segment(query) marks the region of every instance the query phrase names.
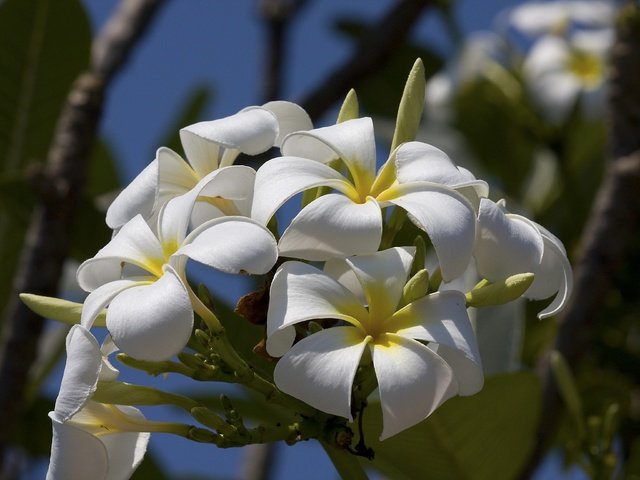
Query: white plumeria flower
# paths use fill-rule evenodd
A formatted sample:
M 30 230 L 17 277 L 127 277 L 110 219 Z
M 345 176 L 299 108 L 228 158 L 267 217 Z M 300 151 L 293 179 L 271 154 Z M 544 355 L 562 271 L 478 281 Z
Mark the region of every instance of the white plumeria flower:
M 299 192 L 321 186 L 328 186 L 337 191 L 317 198 L 301 210 L 284 232 L 278 245 L 281 255 L 310 260 L 325 260 L 335 256 L 341 257 L 375 252 L 380 244 L 383 225 L 382 208 L 394 205 L 407 211 L 412 221 L 429 235 L 439 259 L 443 276 L 448 279 L 463 273 L 471 254 L 475 232 L 474 208 L 465 195 L 473 200 L 486 195 L 487 183 L 475 179 L 467 170 L 457 168 L 445 153 L 427 144 L 408 142 L 398 147 L 376 175 L 376 148 L 371 118 L 361 118 L 322 128 L 291 134 L 284 139 L 281 149 L 284 156 L 266 162 L 257 172 L 252 213 L 252 218 L 265 225 L 285 202 Z M 340 158 L 348 170 L 348 176 L 344 176 L 325 163 Z
M 538 40 L 531 49 L 523 64 L 523 71 L 527 86 L 535 102 L 550 121 L 557 123 L 565 120 L 579 98 L 585 114 L 592 117 L 601 111 L 604 106 L 605 92 L 604 85 L 606 77 L 606 57 L 613 40 L 613 32 L 608 29 L 596 31 L 580 31 L 573 34 L 568 40 L 554 35 L 547 35 Z
M 410 247 L 390 249 L 370 255 L 349 258 L 344 260 L 358 279 L 365 302 L 343 284 L 313 266 L 295 261 L 287 262 L 280 267 L 272 282 L 267 324 L 267 350 L 269 354 L 280 358 L 274 372 L 275 383 L 282 390 L 322 411 L 351 419 L 351 394 L 355 373 L 368 346 L 377 379 L 383 414 L 383 429 L 381 439 L 387 438 L 423 420 L 445 401 L 456 394 L 471 395 L 482 389 L 483 375 L 475 337 L 466 311 L 464 293 L 452 291 L 433 293 L 400 308 L 400 302 L 415 250 Z M 310 335 L 292 346 L 295 336 L 294 324 L 315 319 L 334 319 L 344 321 L 344 326 L 335 326 Z
M 148 422 L 137 408 L 104 404 L 91 400 L 99 380 L 113 380 L 118 372 L 111 367 L 93 335 L 81 325 L 74 325 L 67 336 L 67 361 L 54 410 L 49 415 L 52 421 L 53 437 L 50 463 L 46 480 L 88 479 L 105 480 L 128 479 L 143 459 L 154 422 Z
M 544 299 L 556 294 L 554 300 L 537 316 L 541 319 L 557 314 L 564 308 L 572 291 L 573 283 L 572 269 L 562 242 L 555 236 L 542 226 L 522 216 L 506 212 L 504 201 L 495 203 L 487 199 L 481 199 L 478 221 L 478 235 L 475 252 L 477 270 L 480 276 L 492 282 L 502 280 L 515 274 L 528 272 L 535 273 L 534 281 L 525 293 L 525 297 L 531 299 Z
M 117 229 L 138 214 L 148 219 L 170 199 L 187 192 L 196 186 L 201 179 L 216 170 L 231 166 L 240 153 L 255 155 L 266 151 L 273 146 L 280 146 L 282 140 L 289 132 L 312 129 L 311 120 L 302 108 L 291 102 L 277 101 L 268 103 L 260 107 L 250 107 L 228 117 L 216 120 L 197 123 L 181 129 L 180 137 L 188 162 L 175 152 L 165 146 L 158 149 L 155 160 L 150 164 L 127 186 L 113 202 L 107 211 L 106 220 L 109 227 Z M 209 191 L 197 204 L 194 212 L 196 225 L 204 220 L 226 215 L 236 215 L 249 216 L 255 171 L 249 167 L 233 166 L 238 170 L 233 191 Z
M 109 304 L 106 325 L 118 348 L 136 358 L 148 360 L 165 360 L 177 353 L 184 347 L 190 337 L 193 324 L 193 312 L 190 296 L 191 292 L 185 277 L 185 266 L 187 257 L 227 273 L 247 272 L 254 274 L 265 274 L 274 264 L 277 258 L 277 245 L 271 233 L 253 220 L 245 217 L 223 217 L 206 222 L 187 235 L 190 213 L 197 198 L 211 185 L 210 181 L 219 179 L 224 169 L 213 173 L 187 194 L 175 198 L 168 202 L 159 214 L 157 236 L 140 215 L 127 222 L 105 247 L 92 258 L 84 262 L 78 269 L 78 281 L 81 287 L 91 292 L 84 304 L 80 323 L 89 329 L 99 312 Z
M 508 23 L 525 34 L 536 35 L 565 31 L 570 24 L 578 24 L 584 27 L 596 28 L 610 26 L 613 21 L 615 10 L 613 2 L 593 0 L 571 0 L 563 1 L 526 2 L 510 10 L 507 15 Z

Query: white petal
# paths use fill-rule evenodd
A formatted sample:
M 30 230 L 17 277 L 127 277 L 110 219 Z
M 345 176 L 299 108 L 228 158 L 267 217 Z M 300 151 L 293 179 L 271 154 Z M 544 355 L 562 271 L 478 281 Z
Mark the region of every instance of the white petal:
M 326 261 L 323 268 L 323 272 L 344 286 L 356 296 L 362 305 L 366 305 L 367 303 L 362 287 L 354 271 L 344 258 L 339 258 L 335 257 Z
M 253 107 L 228 117 L 212 121 L 207 121 L 194 124 L 180 130 L 181 141 L 189 162 L 201 178 L 219 167 L 220 147 L 252 155 L 266 151 L 274 145 L 278 132 L 278 123 L 274 114 L 267 110 L 259 107 Z
M 109 360 L 109 355 L 118 351 L 117 347 L 108 333 L 101 346 L 102 364 L 99 376 L 99 381 L 116 381 L 119 375 L 119 371 L 113 366 Z
M 446 360 L 450 360 L 455 372 L 461 394 L 468 395 L 476 393 L 483 387 L 483 375 L 481 361 L 477 341 L 466 310 L 465 297 L 461 292 L 449 290 L 428 295 L 408 305 L 396 313 L 386 324 L 385 331 L 395 331 L 398 335 L 408 338 L 433 342 L 446 347 Z
M 150 432 L 120 432 L 100 437 L 108 452 L 109 468 L 107 480 L 117 480 L 130 478 L 135 470 L 142 461 L 146 452 L 150 436 Z M 117 407 L 127 415 L 143 419 L 145 418 L 137 408 L 126 406 Z
M 278 361 L 274 373 L 274 380 L 277 387 L 287 393 L 326 413 L 341 416 L 352 420 L 351 411 L 351 391 L 354 377 L 367 342 L 362 332 L 350 326 L 344 327 L 333 327 L 313 334 L 297 343 Z
M 117 229 L 139 214 L 146 218 L 150 216 L 152 212 L 157 193 L 158 181 L 158 161 L 156 159 L 147 166 L 142 171 L 115 199 L 109 207 L 106 214 L 106 222 L 109 227 L 113 229 Z
M 78 283 L 85 291 L 91 291 L 104 284 L 121 278 L 122 272 L 122 263 L 127 263 L 138 266 L 151 273 L 156 273 L 163 263 L 164 254 L 160 243 L 143 218 L 139 214 L 124 225 L 105 247 L 100 250 L 93 258 L 86 261 L 79 266 L 77 274 Z
M 316 268 L 307 264 L 292 261 L 284 263 L 277 271 L 272 282 L 270 292 L 270 299 L 267 317 L 267 350 L 270 355 L 276 357 L 283 355 L 291 346 L 295 337 L 295 332 L 291 326 L 302 321 L 327 318 L 344 320 L 351 323 L 356 323 L 368 317 L 368 313 L 355 296 L 343 286 Z
M 539 34 L 544 33 L 560 26 L 567 20 L 567 13 L 565 5 L 561 2 L 550 2 L 531 2 L 525 3 L 511 10 L 509 17 L 510 23 L 516 28 L 528 34 Z
M 95 319 L 103 309 L 107 307 L 113 298 L 123 291 L 133 286 L 148 283 L 130 279 L 124 279 L 110 282 L 99 287 L 88 295 L 83 304 L 81 316 L 81 325 L 88 329 L 92 327 Z
M 293 132 L 307 130 L 311 130 L 313 126 L 312 122 L 305 110 L 295 103 L 284 101 L 271 101 L 262 106 L 272 112 L 277 118 L 279 128 L 278 135 L 275 141 L 275 146 L 280 147 L 284 137 Z
M 408 183 L 418 181 L 426 181 L 453 187 L 464 186 L 476 179 L 470 178 L 467 170 L 461 171 L 453 162 L 445 152 L 429 144 L 414 141 L 405 143 L 396 150 L 395 157 L 397 178 L 400 183 Z
M 416 341 L 391 334 L 384 334 L 371 347 L 375 372 L 378 380 L 380 399 L 383 415 L 383 429 L 380 440 L 390 437 L 420 422 L 445 401 L 457 393 L 457 384 L 450 366 L 439 356 L 423 345 Z
M 382 221 L 380 208 L 375 200 L 370 197 L 365 204 L 355 203 L 341 194 L 327 194 L 318 198 L 305 207 L 292 221 L 281 237 L 279 244 L 280 255 L 314 261 L 328 259 L 337 256 L 341 257 L 375 252 L 378 248 L 382 233 Z
M 535 272 L 542 258 L 544 247 L 542 236 L 534 225 L 522 217 L 507 216 L 495 203 L 487 199 L 482 199 L 478 219 L 478 235 L 475 250 L 475 256 L 479 275 L 491 281 L 498 281 L 518 273 Z
M 388 198 L 388 200 L 406 210 L 410 218 L 416 225 L 427 233 L 434 247 L 439 261 L 443 279 L 449 281 L 464 273 L 470 260 L 474 244 L 476 224 L 475 212 L 471 204 L 460 194 L 446 187 L 426 182 L 396 185 L 387 191 L 394 190 L 394 198 Z
M 240 217 L 223 217 L 206 223 L 190 234 L 184 244 L 174 255 L 185 255 L 199 262 L 228 273 L 238 273 L 243 271 L 253 274 L 265 274 L 274 266 L 278 256 L 277 245 L 274 237 L 267 229 L 250 218 Z
M 380 321 L 392 316 L 396 310 L 402 296 L 403 289 L 407 281 L 415 253 L 415 247 L 396 247 L 369 255 L 356 256 L 346 259 L 356 275 L 364 291 L 370 316 L 375 319 Z
M 543 258 L 540 266 L 538 270 L 534 272 L 536 276 L 532 285 L 525 293 L 525 297 L 534 299 L 545 298 L 557 291 L 555 298 L 545 309 L 538 314 L 538 318 L 543 319 L 557 314 L 564 308 L 572 292 L 573 286 L 573 276 L 572 269 L 562 245 L 556 237 L 551 238 L 543 234 L 545 249 Z M 537 280 L 540 280 L 540 284 L 536 285 Z M 531 291 L 531 287 L 536 287 Z M 545 281 L 549 283 L 544 284 Z
M 320 186 L 328 186 L 343 192 L 354 191 L 352 187 L 340 173 L 327 166 L 311 160 L 294 157 L 281 157 L 268 161 L 259 168 L 256 174 L 254 197 L 251 215 L 257 221 L 266 225 L 278 208 L 296 194 L 305 190 Z
M 102 480 L 107 478 L 108 464 L 108 456 L 104 444 L 96 437 L 89 433 L 70 425 L 66 425 L 54 419 L 53 412 L 49 415 L 52 419 L 53 435 L 50 463 L 46 479 L 51 480 L 86 479 Z
M 294 133 L 285 138 L 281 147 L 283 155 L 289 155 L 312 159 L 324 163 L 334 159 L 341 158 L 345 163 L 353 165 L 360 171 L 373 177 L 376 169 L 376 156 L 373 123 L 369 117 L 350 120 L 338 124 L 303 132 Z
M 65 422 L 86 404 L 95 391 L 102 362 L 102 357 L 98 343 L 91 333 L 81 325 L 74 325 L 69 332 L 66 339 L 67 358 L 58 396 L 56 400 L 54 411 L 56 419 L 61 422 Z
M 195 172 L 183 158 L 171 149 L 162 146 L 156 153 L 156 160 L 159 167 L 159 193 L 167 195 L 176 196 L 187 192 L 197 184 L 199 179 Z M 161 205 L 156 206 L 158 209 Z
M 187 290 L 174 270 L 170 267 L 166 267 L 165 274 L 150 286 L 136 286 L 126 290 L 113 299 L 107 313 L 107 327 L 119 349 L 137 359 L 157 361 L 167 360 L 182 350 L 190 337 L 193 323 L 193 312 Z

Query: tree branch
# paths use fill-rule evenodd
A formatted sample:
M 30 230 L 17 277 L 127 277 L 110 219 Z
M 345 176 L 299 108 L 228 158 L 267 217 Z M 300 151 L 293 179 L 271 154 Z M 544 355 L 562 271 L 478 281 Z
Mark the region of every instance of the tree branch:
M 123 0 L 93 44 L 92 67 L 77 78 L 70 92 L 57 124 L 44 169 L 39 196 L 39 202 L 33 213 L 13 286 L 13 293 L 9 306 L 3 347 L 0 353 L 0 410 L 3 416 L 3 426 L 0 430 L 0 473 L 8 444 L 19 420 L 29 369 L 36 356 L 37 344 L 45 322 L 19 301 L 17 293 L 28 292 L 43 295 L 55 295 L 70 242 L 73 222 L 85 178 L 88 160 L 96 135 L 106 91 L 113 76 L 125 62 L 136 42 L 164 0 Z
M 384 64 L 408 35 L 412 27 L 418 20 L 424 8 L 435 3 L 431 0 L 403 0 L 396 3 L 386 15 L 378 21 L 360 41 L 351 57 L 327 76 L 324 82 L 299 102 L 313 120 L 317 119 L 336 102 L 342 99 L 351 88 L 356 88 L 360 82 Z
M 561 353 L 572 367 L 578 365 L 589 341 L 593 327 L 604 307 L 607 296 L 614 284 L 616 276 L 625 260 L 640 223 L 640 134 L 640 86 L 636 81 L 640 76 L 640 8 L 632 1 L 627 6 L 622 8 L 618 17 L 616 40 L 611 57 L 610 89 L 611 127 L 610 134 L 614 159 L 608 167 L 604 181 L 599 190 L 588 221 L 581 238 L 581 247 L 576 261 L 574 294 L 560 320 L 560 328 L 553 348 Z M 560 412 L 560 398 L 549 365 L 548 354 L 541 359 L 539 370 L 544 386 L 541 422 L 539 426 L 537 444 L 523 475 L 531 475 L 544 455 L 556 427 Z

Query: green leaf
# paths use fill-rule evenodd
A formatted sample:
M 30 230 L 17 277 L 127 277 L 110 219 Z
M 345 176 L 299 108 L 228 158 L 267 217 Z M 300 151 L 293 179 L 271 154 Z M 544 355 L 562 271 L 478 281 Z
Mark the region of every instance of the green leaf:
M 179 130 L 202 119 L 203 112 L 212 101 L 214 97 L 212 89 L 206 86 L 202 86 L 194 89 L 183 104 L 184 105 L 175 117 L 175 119 L 168 127 L 165 133 L 160 137 L 161 141 L 157 144 L 165 146 L 181 154 L 183 151 L 179 134 Z
M 0 3 L 0 125 L 0 177 L 4 179 L 25 177 L 27 163 L 44 160 L 52 138 L 55 125 L 71 85 L 80 72 L 88 66 L 91 37 L 89 21 L 79 0 L 6 0 Z M 0 217 L 0 261 L 3 267 L 0 283 L 0 305 L 6 305 L 28 222 L 29 209 L 21 209 L 21 219 L 12 214 L 6 215 L 4 209 L 8 202 L 7 197 L 12 195 L 14 204 L 33 205 L 33 196 L 25 182 L 25 188 L 18 192 L 3 192 L 2 209 Z
M 372 405 L 366 410 L 363 418 L 366 425 L 365 436 L 368 445 L 375 450 L 375 458 L 371 465 L 390 478 L 399 480 L 416 478 L 468 480 L 495 479 L 497 474 L 502 479 L 516 478 L 534 443 L 537 424 L 540 413 L 540 385 L 533 373 L 521 372 L 492 377 L 487 380 L 482 391 L 471 397 L 456 397 L 448 401 L 425 421 L 381 443 L 377 438 L 382 427 L 381 410 Z
M 56 298 L 25 293 L 21 293 L 20 298 L 31 310 L 40 315 L 69 325 L 79 324 L 82 310 L 83 304 Z M 94 322 L 93 327 L 106 327 L 106 309 L 103 309 Z
M 424 106 L 425 88 L 426 84 L 424 66 L 422 61 L 419 57 L 415 62 L 409 74 L 402 96 L 399 106 L 396 122 L 396 126 L 391 146 L 391 151 L 404 142 L 415 140 L 421 119 Z
M 27 162 L 44 159 L 51 140 L 56 120 L 72 83 L 81 71 L 88 65 L 91 37 L 89 22 L 81 2 L 77 0 L 6 0 L 0 4 L 0 63 L 2 70 L 0 77 L 0 171 L 8 172 L 21 170 Z

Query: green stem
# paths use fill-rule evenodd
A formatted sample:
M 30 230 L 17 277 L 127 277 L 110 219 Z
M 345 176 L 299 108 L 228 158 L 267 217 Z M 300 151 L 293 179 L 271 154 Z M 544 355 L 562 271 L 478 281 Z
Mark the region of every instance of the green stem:
M 137 385 L 116 381 L 100 381 L 91 399 L 101 403 L 124 405 L 175 405 L 189 412 L 195 407 L 200 404 L 193 399 L 180 395 L 166 392 L 155 388 Z
M 136 359 L 120 352 L 116 357 L 121 363 L 132 368 L 144 371 L 152 375 L 156 376 L 167 373 L 178 373 L 187 376 L 192 377 L 193 371 L 192 369 L 180 363 L 169 361 L 161 361 L 159 362 Z
M 407 216 L 406 212 L 402 209 L 398 207 L 395 207 L 392 212 L 388 223 L 385 227 L 380 245 L 380 251 L 391 247 L 393 243 L 395 237 L 402 227 Z

